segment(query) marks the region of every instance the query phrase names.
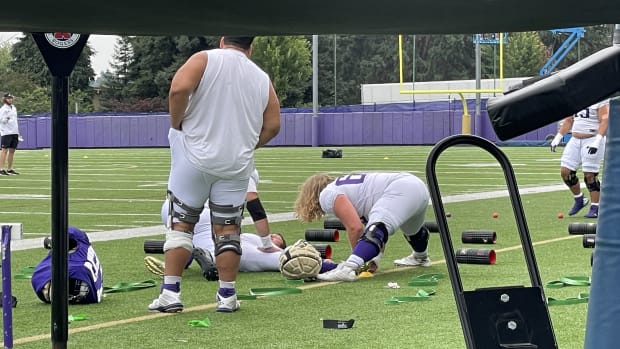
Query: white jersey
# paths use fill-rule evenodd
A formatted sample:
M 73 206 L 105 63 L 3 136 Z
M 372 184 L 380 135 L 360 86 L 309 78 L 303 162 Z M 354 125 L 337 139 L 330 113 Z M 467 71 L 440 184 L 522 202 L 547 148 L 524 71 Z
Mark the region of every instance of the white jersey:
M 388 233 L 392 234 L 400 227 L 406 235 L 414 235 L 424 222 L 425 214 L 429 201 L 429 193 L 424 183 L 417 177 L 409 173 L 374 173 L 352 174 L 339 177 L 322 190 L 319 197 L 320 206 L 326 214 L 334 214 L 334 203 L 338 195 L 343 194 L 351 201 L 359 216 L 365 219 L 368 223 L 383 222 L 388 229 Z
M 201 171 L 224 178 L 249 176 L 253 166 L 253 155 L 263 123 L 263 114 L 269 101 L 269 76 L 239 50 L 230 48 L 203 51 L 208 56 L 207 65 L 196 91 L 191 95 L 182 125 L 184 151 L 189 161 Z
M 606 141 L 606 137 L 603 137 L 598 146 L 598 151 L 591 155 L 589 152 L 590 145 L 595 141 L 594 135 L 598 134 L 600 123 L 598 109 L 609 104 L 609 98 L 578 112 L 573 117 L 572 133 L 577 133 L 588 134 L 592 137 L 582 138 L 571 137 L 567 143 L 561 158 L 561 166 L 576 172 L 580 165 L 583 172 L 594 173 L 598 173 L 600 169 L 600 164 L 604 157 Z
M 17 112 L 15 106 L 11 105 L 5 103 L 0 109 L 0 135 L 5 136 L 3 135 L 8 135 L 19 134 L 19 130 L 17 116 Z
M 580 111 L 574 115 L 573 119 L 572 132 L 575 133 L 581 133 L 593 135 L 597 134 L 599 129 L 600 122 L 598 113 L 598 109 L 601 107 L 609 104 L 609 99 L 592 105 L 587 108 Z

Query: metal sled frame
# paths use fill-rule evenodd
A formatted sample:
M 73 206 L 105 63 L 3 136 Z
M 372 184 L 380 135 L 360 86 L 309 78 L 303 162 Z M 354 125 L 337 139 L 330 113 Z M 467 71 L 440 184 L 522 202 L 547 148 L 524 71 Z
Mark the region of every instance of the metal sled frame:
M 466 343 L 468 349 L 505 349 L 528 348 L 549 349 L 558 347 L 553 330 L 535 257 L 513 169 L 506 155 L 495 145 L 481 137 L 466 135 L 457 135 L 448 137 L 437 143 L 430 153 L 426 165 L 426 175 L 435 215 L 438 224 L 442 245 Z M 503 169 L 532 286 L 502 286 L 464 291 L 451 239 L 435 171 L 437 159 L 443 151 L 454 145 L 470 145 L 477 146 L 487 151 L 497 159 Z

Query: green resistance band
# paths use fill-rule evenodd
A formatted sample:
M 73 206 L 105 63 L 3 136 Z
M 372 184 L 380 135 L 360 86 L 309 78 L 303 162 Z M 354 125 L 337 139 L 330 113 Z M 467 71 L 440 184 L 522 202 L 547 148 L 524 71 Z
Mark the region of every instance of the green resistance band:
M 420 301 L 426 301 L 430 300 L 430 296 L 435 294 L 435 289 L 420 289 L 415 296 L 394 296 L 389 299 L 384 301 L 384 305 L 397 305 L 401 303 Z
M 188 325 L 192 327 L 210 327 L 211 325 L 211 323 L 209 319 L 207 318 L 203 318 L 205 319 L 197 320 L 190 320 L 188 321 Z
M 31 279 L 32 277 L 32 275 L 36 267 L 32 266 L 28 266 L 21 269 L 20 271 L 21 272 L 14 275 L 14 279 Z
M 585 292 L 580 292 L 577 297 L 571 297 L 563 299 L 558 299 L 550 297 L 547 298 L 547 303 L 549 306 L 556 305 L 570 305 L 584 303 L 588 303 L 589 299 L 589 293 Z
M 261 296 L 273 296 L 278 295 L 295 294 L 302 293 L 302 289 L 291 287 L 277 287 L 275 288 L 251 288 L 249 291 L 250 295 Z
M 411 286 L 434 286 L 438 284 L 439 280 L 445 277 L 445 274 L 441 273 L 433 273 L 431 274 L 423 274 L 413 278 L 413 279 L 409 281 L 408 285 Z
M 562 277 L 558 280 L 551 281 L 546 284 L 546 288 L 561 288 L 567 286 L 591 286 L 591 281 L 589 276 L 565 276 L 567 277 Z
M 255 300 L 259 296 L 272 296 L 303 293 L 301 289 L 292 287 L 276 287 L 274 288 L 252 288 L 249 290 L 249 294 L 237 294 L 237 298 L 240 300 Z
M 80 321 L 88 319 L 88 316 L 85 314 L 76 314 L 74 315 L 69 315 L 68 318 L 69 323 L 77 321 Z
M 568 286 L 591 286 L 591 280 L 589 276 L 566 276 L 564 277 L 560 277 L 560 279 L 551 281 L 546 284 L 546 288 L 562 288 Z M 547 303 L 549 306 L 558 305 L 571 305 L 575 304 L 588 303 L 589 299 L 589 293 L 585 292 L 581 292 L 575 297 L 571 297 L 563 299 L 559 299 L 551 297 L 547 297 Z
M 156 281 L 151 279 L 140 282 L 120 282 L 110 287 L 104 287 L 103 290 L 104 294 L 112 293 L 127 292 L 146 288 L 155 287 L 156 285 Z

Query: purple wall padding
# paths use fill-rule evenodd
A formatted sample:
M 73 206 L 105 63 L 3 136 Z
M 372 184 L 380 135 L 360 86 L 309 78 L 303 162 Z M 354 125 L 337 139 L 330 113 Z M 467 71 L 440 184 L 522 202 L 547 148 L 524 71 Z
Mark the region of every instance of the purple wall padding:
M 448 136 L 461 133 L 462 110 L 435 111 L 429 110 L 410 111 L 356 112 L 332 112 L 319 114 L 319 146 L 342 145 L 431 145 Z M 94 116 L 69 116 L 69 146 L 73 148 L 158 147 L 168 147 L 169 115 L 156 115 Z M 312 113 L 292 113 L 282 113 L 281 132 L 267 145 L 274 146 L 312 146 Z M 20 149 L 51 148 L 51 118 L 47 116 L 20 118 L 20 130 L 25 142 L 20 143 Z M 548 135 L 554 135 L 558 129 L 555 123 L 513 139 L 513 141 L 544 141 Z M 493 142 L 498 141 L 485 110 L 480 117 L 480 136 Z M 472 123 L 472 132 L 476 129 Z

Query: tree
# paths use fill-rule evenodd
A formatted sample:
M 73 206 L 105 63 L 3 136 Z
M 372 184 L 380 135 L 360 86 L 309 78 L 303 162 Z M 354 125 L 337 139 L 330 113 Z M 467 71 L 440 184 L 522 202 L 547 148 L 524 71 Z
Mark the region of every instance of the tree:
M 304 102 L 304 96 L 311 80 L 312 70 L 310 44 L 304 37 L 292 36 L 274 36 L 270 37 L 257 37 L 254 42 L 253 47 L 252 59 L 270 75 L 282 107 L 302 105 Z
M 134 60 L 133 48 L 131 44 L 131 39 L 127 36 L 120 36 L 115 44 L 113 58 L 111 65 L 112 71 L 104 73 L 105 77 L 104 88 L 106 92 L 106 98 L 122 99 L 125 94 L 129 84 L 130 68 Z
M 9 70 L 9 65 L 11 61 L 11 47 L 12 46 L 7 43 L 4 43 L 0 44 L 0 74 L 4 74 L 11 70 Z
M 537 32 L 519 32 L 510 34 L 510 41 L 506 48 L 504 63 L 504 78 L 521 77 L 528 77 L 537 76 L 545 60 L 546 49 L 541 40 Z
M 127 96 L 139 98 L 151 98 L 156 97 L 167 99 L 170 83 L 175 72 L 191 55 L 199 51 L 218 47 L 219 38 L 203 36 L 179 36 L 177 37 L 131 37 L 131 43 L 133 50 L 133 61 L 129 66 L 128 79 L 132 83 L 128 85 Z
M 417 81 L 431 81 L 452 80 L 473 79 L 475 76 L 475 51 L 471 35 L 418 35 L 416 43 L 416 59 L 417 63 L 416 78 Z

